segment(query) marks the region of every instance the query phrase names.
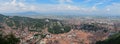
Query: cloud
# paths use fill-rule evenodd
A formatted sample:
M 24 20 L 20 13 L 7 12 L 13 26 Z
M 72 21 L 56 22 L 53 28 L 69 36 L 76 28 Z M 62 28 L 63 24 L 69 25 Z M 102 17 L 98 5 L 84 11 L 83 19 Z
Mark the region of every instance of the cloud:
M 75 1 L 73 0 L 56 0 L 60 3 L 58 4 L 33 4 L 24 2 L 27 0 L 4 0 L 6 1 L 2 0 L 4 1 L 3 5 L 1 2 L 0 5 L 0 12 L 21 12 L 30 11 L 41 12 L 45 12 L 43 13 L 48 12 L 65 12 L 63 13 L 67 12 L 81 14 L 120 14 L 120 3 L 115 3 L 107 5 L 106 6 L 102 8 L 98 8 L 98 6 L 99 6 L 106 3 L 106 2 L 110 2 L 106 0 L 99 1 L 101 2 L 97 1 L 98 2 L 93 5 L 89 7 L 84 7 L 80 5 L 81 6 L 70 4 L 66 4 L 66 2 L 69 3 L 75 3 Z M 86 0 L 87 2 L 85 3 L 90 2 L 94 0 Z M 34 1 L 36 0 L 31 0 Z M 54 0 L 50 0 L 52 1 Z
M 73 1 L 71 0 L 66 0 L 66 2 L 73 3 Z
M 30 11 L 34 9 L 33 5 L 26 5 L 25 3 L 21 2 L 16 2 L 19 0 L 12 0 L 10 1 L 3 3 L 5 4 L 0 5 L 1 7 L 0 8 L 0 12 L 17 12 L 26 11 Z
M 71 0 L 59 0 L 59 3 L 62 4 L 67 3 L 65 2 L 69 3 L 73 3 L 73 1 Z
M 18 12 L 31 11 L 43 12 L 56 11 L 71 11 L 78 10 L 80 9 L 76 6 L 65 4 L 58 4 L 54 5 L 50 4 L 41 4 L 37 5 L 31 4 L 27 4 L 21 1 L 17 2 L 17 0 L 10 0 L 12 1 L 5 2 L 5 3 L 1 5 L 0 10 L 3 10 L 0 12 L 9 12 L 7 11 L 14 12 Z M 73 2 L 70 0 L 61 0 L 61 2 Z
M 111 5 L 109 5 L 105 7 L 105 8 L 109 15 L 110 14 L 117 14 L 118 15 L 119 14 L 120 16 L 120 3 L 114 3 Z

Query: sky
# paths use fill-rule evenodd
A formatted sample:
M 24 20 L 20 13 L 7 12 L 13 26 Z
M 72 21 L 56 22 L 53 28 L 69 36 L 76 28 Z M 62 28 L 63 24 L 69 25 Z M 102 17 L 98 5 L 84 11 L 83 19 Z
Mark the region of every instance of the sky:
M 89 15 L 93 14 L 98 15 L 96 14 L 103 15 L 110 15 L 108 14 L 115 15 L 120 15 L 120 0 L 0 0 L 0 13 L 13 13 L 24 12 L 31 11 L 41 13 L 61 13 L 72 14 L 70 13 L 75 14 L 79 14 L 77 15 L 82 14 L 89 14 Z

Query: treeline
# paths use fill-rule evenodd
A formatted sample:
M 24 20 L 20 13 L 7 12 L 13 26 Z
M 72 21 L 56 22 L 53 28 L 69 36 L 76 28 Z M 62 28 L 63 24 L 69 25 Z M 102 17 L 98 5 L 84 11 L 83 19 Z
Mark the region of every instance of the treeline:
M 101 25 L 103 24 L 95 23 L 90 23 L 92 24 L 86 23 L 84 23 L 80 25 L 73 25 L 73 29 L 84 30 L 91 31 L 95 31 L 95 32 L 99 30 L 102 30 L 104 32 L 108 32 L 108 29 L 110 29 Z

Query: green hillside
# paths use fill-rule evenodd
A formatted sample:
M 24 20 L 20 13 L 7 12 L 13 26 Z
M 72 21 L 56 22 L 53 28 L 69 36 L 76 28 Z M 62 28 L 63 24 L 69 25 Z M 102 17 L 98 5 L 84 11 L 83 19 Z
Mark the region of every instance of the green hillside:
M 68 26 L 62 23 L 62 21 L 59 20 L 55 20 L 55 19 L 47 19 L 45 18 L 45 19 L 34 19 L 34 18 L 29 18 L 29 17 L 20 17 L 20 16 L 4 16 L 4 15 L 0 14 L 0 23 L 4 23 L 7 24 L 8 26 L 11 27 L 12 29 L 21 29 L 22 31 L 23 29 L 28 28 L 29 31 L 39 31 L 39 32 L 45 28 L 49 28 L 48 30 L 50 33 L 53 33 L 53 31 L 58 32 L 59 33 L 59 31 L 62 31 L 58 29 L 65 28 L 64 31 L 60 32 L 60 33 L 64 33 L 64 31 L 66 32 L 69 32 L 70 31 L 70 28 L 67 28 Z M 59 27 L 59 28 L 56 29 L 56 27 Z M 57 31 L 54 30 L 54 27 Z M 49 28 L 49 27 L 53 27 L 53 28 Z M 62 26 L 62 27 L 59 27 L 59 26 Z M 52 29 L 51 31 L 49 29 Z M 56 25 L 59 25 L 59 26 Z M 64 25 L 64 26 L 63 26 Z M 66 26 L 66 27 L 65 26 Z
M 105 40 L 96 42 L 96 44 L 120 44 L 120 33 L 119 33 L 112 35 L 112 36 Z

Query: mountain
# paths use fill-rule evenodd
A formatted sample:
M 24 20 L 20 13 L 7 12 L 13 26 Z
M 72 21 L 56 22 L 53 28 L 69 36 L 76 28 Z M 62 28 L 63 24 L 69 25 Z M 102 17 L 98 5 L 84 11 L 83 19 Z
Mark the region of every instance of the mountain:
M 21 29 L 24 30 L 25 28 L 28 28 L 29 31 L 41 31 L 46 28 L 53 27 L 53 30 L 50 31 L 54 31 L 54 26 L 56 26 L 56 25 L 60 25 L 60 28 L 64 28 L 64 31 L 62 30 L 62 32 L 59 33 L 63 33 L 66 32 L 66 31 L 69 32 L 70 31 L 70 28 L 67 26 L 65 24 L 61 23 L 61 20 L 55 20 L 55 19 L 46 19 L 46 18 L 45 19 L 34 19 L 34 18 L 29 18 L 29 17 L 20 17 L 20 16 L 4 16 L 4 15 L 0 14 L 0 21 L 1 21 L 0 24 L 3 24 L 3 23 L 10 27 L 11 29 Z M 55 27 L 55 30 L 56 30 L 56 27 Z M 57 31 L 62 29 L 59 29 Z M 60 22 L 58 23 L 58 22 Z M 28 12 L 29 13 L 29 12 Z M 47 21 L 46 20 L 47 20 Z M 62 24 L 63 24 L 63 25 Z M 62 26 L 61 25 L 62 25 Z M 69 29 L 68 28 L 69 28 Z
M 4 13 L 5 15 L 14 16 L 27 16 L 36 15 L 40 15 L 41 13 L 30 11 L 26 11 L 28 12 L 23 12 L 11 13 Z
M 27 17 L 23 17 L 15 16 L 5 16 L 1 14 L 0 16 L 0 20 L 1 22 L 0 23 L 4 24 L 2 23 L 6 24 L 13 29 L 19 29 L 17 28 L 23 29 L 27 27 L 29 27 L 29 29 L 36 29 L 34 30 L 39 29 L 43 29 L 44 27 L 42 26 L 45 26 L 46 22 L 45 23 L 45 19 L 35 19 Z
M 16 13 L 17 14 L 23 14 L 28 15 L 32 15 L 35 14 L 33 15 L 37 14 L 41 14 L 36 12 L 30 11 L 26 12 Z

